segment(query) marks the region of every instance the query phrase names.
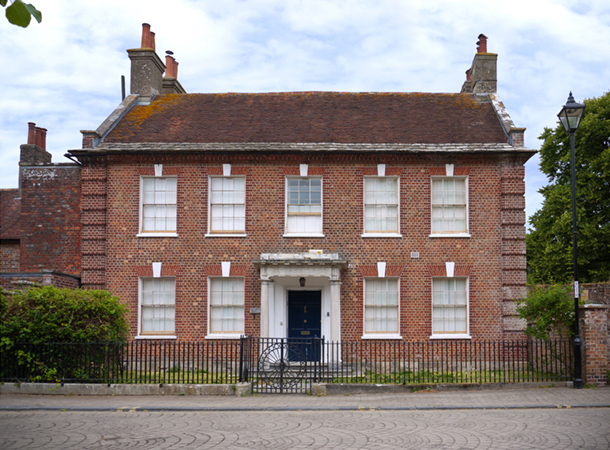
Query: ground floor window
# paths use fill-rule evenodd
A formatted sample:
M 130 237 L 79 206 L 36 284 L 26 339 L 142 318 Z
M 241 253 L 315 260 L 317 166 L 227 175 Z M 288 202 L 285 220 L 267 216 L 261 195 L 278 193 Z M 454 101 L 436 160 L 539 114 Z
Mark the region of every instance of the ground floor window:
M 432 334 L 454 335 L 466 335 L 469 333 L 468 324 L 468 278 L 433 278 L 432 285 Z
M 210 278 L 209 313 L 210 317 L 209 324 L 209 330 L 210 334 L 217 334 L 238 335 L 244 333 L 244 279 L 236 277 L 225 277 L 221 278 Z
M 364 334 L 399 334 L 399 302 L 398 279 L 394 278 L 365 278 L 364 325 Z
M 161 278 L 140 278 L 140 334 L 145 335 L 154 335 L 175 334 L 175 278 L 171 277 L 165 277 Z

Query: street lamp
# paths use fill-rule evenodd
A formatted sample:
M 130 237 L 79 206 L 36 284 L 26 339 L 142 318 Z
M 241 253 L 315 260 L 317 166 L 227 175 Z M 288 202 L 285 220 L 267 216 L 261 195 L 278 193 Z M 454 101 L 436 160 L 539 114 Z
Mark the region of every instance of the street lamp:
M 566 131 L 570 134 L 571 150 L 571 174 L 572 208 L 573 254 L 574 287 L 574 311 L 575 315 L 574 320 L 574 354 L 575 362 L 573 387 L 577 389 L 583 389 L 581 349 L 582 343 L 579 334 L 579 290 L 577 256 L 577 228 L 576 205 L 575 155 L 575 139 L 574 135 L 579 126 L 581 120 L 584 113 L 585 105 L 575 102 L 571 91 L 567 103 L 563 107 L 558 116 Z

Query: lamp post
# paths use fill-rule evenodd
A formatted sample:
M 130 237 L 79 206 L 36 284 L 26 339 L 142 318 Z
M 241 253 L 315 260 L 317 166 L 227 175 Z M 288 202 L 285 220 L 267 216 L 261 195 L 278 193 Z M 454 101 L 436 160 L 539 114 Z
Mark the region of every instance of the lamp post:
M 577 256 L 577 227 L 576 204 L 575 154 L 575 139 L 574 134 L 578 128 L 584 112 L 585 105 L 575 102 L 571 91 L 567 103 L 563 107 L 558 116 L 566 131 L 570 134 L 571 150 L 571 180 L 572 202 L 572 223 L 573 245 L 574 297 L 574 354 L 575 362 L 573 387 L 577 389 L 583 389 L 581 348 L 582 344 L 579 334 L 579 290 Z

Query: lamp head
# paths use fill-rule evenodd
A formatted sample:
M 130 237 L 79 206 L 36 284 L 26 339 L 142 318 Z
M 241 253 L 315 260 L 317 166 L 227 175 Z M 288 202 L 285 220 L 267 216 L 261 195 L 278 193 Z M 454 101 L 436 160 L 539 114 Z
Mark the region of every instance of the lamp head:
M 581 120 L 584 113 L 585 105 L 575 102 L 571 91 L 567 103 L 563 107 L 561 111 L 559 112 L 558 117 L 565 129 L 569 133 L 574 133 L 578 128 Z

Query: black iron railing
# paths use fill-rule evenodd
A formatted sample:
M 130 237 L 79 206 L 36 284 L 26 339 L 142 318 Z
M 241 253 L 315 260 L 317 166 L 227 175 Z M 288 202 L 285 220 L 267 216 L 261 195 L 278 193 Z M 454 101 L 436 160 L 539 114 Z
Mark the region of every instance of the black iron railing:
M 49 343 L 35 344 L 19 343 L 0 351 L 0 381 L 7 381 L 93 383 L 164 384 L 218 384 L 235 383 L 239 380 L 240 341 L 220 341 L 186 342 L 146 340 L 139 340 L 126 343 Z
M 416 342 L 374 340 L 330 342 L 318 338 L 304 339 L 283 339 L 244 337 L 239 340 L 223 341 L 185 342 L 150 340 L 139 340 L 126 343 L 56 343 L 3 345 L 0 349 L 0 381 L 155 384 L 230 384 L 242 381 L 251 381 L 256 392 L 303 392 L 316 383 L 432 384 L 461 383 L 510 383 L 570 380 L 572 376 L 573 359 L 570 341 L 553 340 L 545 341 L 523 340 L 488 341 L 453 340 L 435 340 Z

